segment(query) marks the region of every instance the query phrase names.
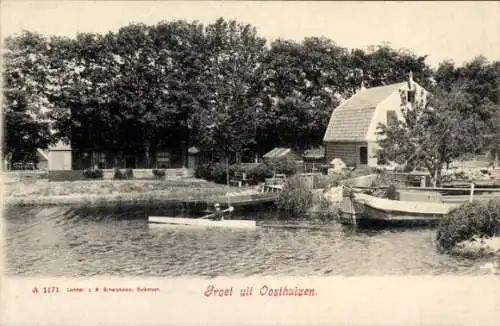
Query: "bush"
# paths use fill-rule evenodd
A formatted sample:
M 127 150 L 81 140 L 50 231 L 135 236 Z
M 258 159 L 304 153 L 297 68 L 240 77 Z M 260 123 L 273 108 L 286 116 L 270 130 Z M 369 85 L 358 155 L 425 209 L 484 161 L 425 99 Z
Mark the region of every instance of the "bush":
M 102 179 L 103 177 L 103 171 L 100 169 L 94 169 L 88 168 L 84 170 L 83 171 L 82 173 L 84 178 L 89 179 Z
M 113 178 L 117 180 L 121 180 L 124 179 L 124 175 L 123 174 L 119 168 L 115 168 L 114 170 L 114 174 Z
M 297 166 L 295 162 L 291 160 L 284 158 L 286 159 L 280 159 L 271 161 L 268 163 L 263 163 L 268 165 L 271 172 L 272 173 L 274 172 L 287 175 L 288 176 L 296 174 L 297 170 Z
M 195 177 L 222 184 L 225 184 L 227 179 L 226 174 L 226 165 L 223 163 L 204 163 L 198 165 L 195 171 Z
M 341 211 L 338 205 L 329 200 L 321 193 L 316 200 L 315 206 L 318 208 L 313 212 L 314 216 L 322 220 L 331 220 L 340 218 Z
M 297 176 L 292 176 L 294 177 L 288 178 L 284 186 L 277 199 L 277 204 L 278 208 L 282 209 L 293 215 L 298 216 L 306 213 L 308 209 L 312 207 L 313 201 L 313 192 L 309 184 L 304 179 Z
M 197 165 L 194 172 L 195 173 L 195 177 L 201 179 L 207 179 L 208 181 L 208 177 L 209 173 L 208 172 L 209 168 L 209 164 L 207 163 L 199 163 L 201 164 L 197 164 Z
M 238 164 L 234 164 L 229 167 L 229 172 L 230 178 L 234 178 L 238 174 L 246 173 L 247 178 L 250 184 L 256 184 L 265 181 L 265 178 L 272 177 L 273 173 L 270 167 L 267 164 L 261 163 L 256 165 Z M 226 165 L 222 163 L 204 163 L 197 166 L 195 173 L 195 177 L 222 184 L 225 184 L 227 180 L 226 171 Z
M 240 168 L 239 172 L 243 172 L 246 173 L 247 179 L 248 179 L 250 184 L 257 184 L 261 182 L 265 181 L 266 178 L 269 178 L 273 176 L 273 172 L 270 167 L 270 166 L 264 163 L 260 163 L 255 165 L 250 166 L 246 165 L 244 167 Z
M 436 238 L 439 251 L 449 251 L 457 244 L 463 241 L 471 240 L 474 236 L 479 238 L 496 236 L 500 235 L 500 202 L 493 200 L 487 201 L 475 201 L 471 203 L 466 203 L 453 211 L 446 217 L 441 220 L 439 224 Z
M 152 172 L 155 177 L 155 178 L 159 179 L 163 179 L 164 178 L 166 174 L 165 170 L 154 169 Z
M 123 172 L 118 168 L 115 168 L 114 171 L 114 179 L 119 180 L 124 180 L 133 179 L 134 175 L 133 176 L 133 171 L 132 169 L 128 169 Z
M 340 175 L 334 174 L 336 175 L 315 175 L 314 178 L 314 188 L 319 189 L 326 189 L 338 186 L 340 182 L 342 179 Z
M 133 170 L 131 169 L 127 169 L 125 172 L 125 179 L 133 179 L 134 177 Z

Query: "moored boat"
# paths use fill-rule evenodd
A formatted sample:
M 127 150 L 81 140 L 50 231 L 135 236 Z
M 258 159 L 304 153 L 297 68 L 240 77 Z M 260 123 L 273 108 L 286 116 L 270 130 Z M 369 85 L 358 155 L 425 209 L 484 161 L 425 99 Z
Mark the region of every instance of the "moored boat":
M 351 192 L 348 196 L 344 196 L 341 206 L 341 222 L 344 224 L 353 224 L 360 225 L 364 224 L 383 225 L 389 224 L 394 225 L 403 225 L 432 224 L 438 222 L 443 217 L 449 214 L 453 209 L 458 208 L 461 204 L 453 203 L 425 202 L 426 201 L 402 201 L 376 197 L 363 193 Z

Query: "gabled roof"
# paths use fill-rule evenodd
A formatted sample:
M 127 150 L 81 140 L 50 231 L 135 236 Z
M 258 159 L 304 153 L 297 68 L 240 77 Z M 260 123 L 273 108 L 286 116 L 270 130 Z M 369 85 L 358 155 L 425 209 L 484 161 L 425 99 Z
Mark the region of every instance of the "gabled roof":
M 38 148 L 37 149 L 37 155 L 40 161 L 48 161 L 48 156 L 42 149 Z
M 289 148 L 282 148 L 276 147 L 264 155 L 263 154 L 263 158 L 268 158 L 270 159 L 282 157 L 286 155 L 291 152 L 291 149 Z
M 324 137 L 324 141 L 363 141 L 365 138 L 376 108 L 380 103 L 392 94 L 400 89 L 408 83 L 406 82 L 399 83 L 366 89 L 360 91 L 347 100 L 333 111 L 331 118 Z
M 71 146 L 61 140 L 60 140 L 54 145 L 49 147 L 49 150 L 52 151 L 64 151 L 71 150 Z

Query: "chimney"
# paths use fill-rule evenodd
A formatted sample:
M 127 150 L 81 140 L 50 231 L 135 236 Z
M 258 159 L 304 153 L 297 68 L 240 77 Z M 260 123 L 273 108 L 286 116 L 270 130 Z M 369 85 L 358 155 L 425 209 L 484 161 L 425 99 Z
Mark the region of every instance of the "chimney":
M 414 86 L 413 75 L 412 71 L 410 71 L 408 77 L 408 88 L 411 90 L 413 90 Z

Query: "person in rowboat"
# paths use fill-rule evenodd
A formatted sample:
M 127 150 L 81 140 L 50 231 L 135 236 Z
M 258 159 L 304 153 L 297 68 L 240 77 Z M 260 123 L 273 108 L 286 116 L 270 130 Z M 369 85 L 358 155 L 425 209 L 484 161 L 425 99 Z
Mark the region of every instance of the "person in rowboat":
M 213 218 L 215 220 L 224 220 L 223 212 L 222 211 L 219 203 L 215 203 L 215 212 Z

